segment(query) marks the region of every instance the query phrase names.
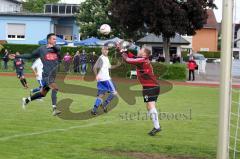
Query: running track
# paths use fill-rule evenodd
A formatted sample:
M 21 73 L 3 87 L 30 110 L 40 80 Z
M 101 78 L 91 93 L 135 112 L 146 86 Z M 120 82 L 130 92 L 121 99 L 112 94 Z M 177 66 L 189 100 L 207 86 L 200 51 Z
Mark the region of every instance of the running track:
M 171 81 L 167 81 L 173 84 L 174 85 L 187 86 L 191 86 L 208 87 L 219 87 L 219 83 L 215 82 L 209 82 L 205 81 L 201 82 L 202 81 L 198 82 L 199 81 L 193 82 L 185 82 Z M 12 72 L 3 72 L 1 73 L 0 74 L 0 78 L 1 76 L 10 77 L 16 77 L 16 74 Z M 68 75 L 66 79 L 69 80 L 83 80 L 83 77 L 82 76 L 78 76 Z M 35 76 L 34 75 L 30 73 L 26 73 L 25 76 L 28 78 L 35 78 Z M 131 81 L 127 79 L 122 79 L 117 81 L 128 82 L 130 82 L 135 80 L 131 80 Z M 240 83 L 239 84 L 235 84 L 234 83 L 233 88 L 240 88 Z

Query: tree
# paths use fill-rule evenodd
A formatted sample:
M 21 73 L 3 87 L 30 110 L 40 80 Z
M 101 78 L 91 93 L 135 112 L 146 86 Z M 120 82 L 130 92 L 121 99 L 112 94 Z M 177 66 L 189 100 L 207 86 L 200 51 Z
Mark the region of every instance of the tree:
M 207 9 L 216 7 L 212 0 L 134 0 L 130 1 L 126 0 L 122 0 L 120 4 L 118 0 L 112 0 L 109 9 L 112 13 L 111 18 L 114 22 L 119 24 L 120 28 L 124 30 L 124 32 L 129 32 L 134 33 L 144 31 L 158 35 L 162 35 L 164 40 L 163 46 L 166 58 L 166 62 L 170 61 L 169 53 L 170 43 L 170 38 L 175 36 L 176 32 L 182 35 L 192 35 L 196 34 L 196 30 L 203 28 L 204 24 L 206 24 L 207 18 Z
M 110 0 L 86 0 L 85 2 L 81 3 L 81 6 L 79 12 L 77 16 L 77 20 L 80 27 L 81 38 L 85 39 L 86 38 L 91 37 L 95 37 L 108 38 L 112 36 L 119 36 L 118 27 L 114 25 L 108 17 L 108 14 L 112 14 L 108 11 L 108 6 L 110 2 Z M 112 30 L 112 31 L 108 36 L 104 36 L 99 33 L 99 29 L 102 24 L 108 24 L 111 26 Z
M 32 12 L 39 13 L 43 12 L 44 8 L 44 4 L 52 3 L 56 3 L 60 0 L 26 0 L 23 4 L 23 9 L 26 11 Z

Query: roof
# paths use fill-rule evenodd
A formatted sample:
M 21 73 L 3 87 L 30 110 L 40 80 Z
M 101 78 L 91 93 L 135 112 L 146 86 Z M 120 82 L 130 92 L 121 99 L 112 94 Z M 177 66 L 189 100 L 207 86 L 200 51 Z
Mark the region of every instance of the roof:
M 16 3 L 21 4 L 22 2 L 23 1 L 15 0 L 7 0 L 14 3 Z
M 217 29 L 218 28 L 218 24 L 213 10 L 211 9 L 207 9 L 207 11 L 208 17 L 207 22 L 204 26 L 204 28 L 212 28 Z
M 159 36 L 154 35 L 156 34 L 150 34 L 138 40 L 137 43 L 144 44 L 163 44 L 163 39 L 161 35 Z M 178 34 L 176 34 L 175 37 L 170 39 L 170 43 L 172 44 L 185 45 L 189 45 L 190 43 Z
M 61 17 L 59 18 L 64 17 L 75 17 L 75 15 L 65 14 L 53 14 L 41 13 L 37 13 L 21 12 L 0 12 L 0 16 L 21 16 L 36 17 Z

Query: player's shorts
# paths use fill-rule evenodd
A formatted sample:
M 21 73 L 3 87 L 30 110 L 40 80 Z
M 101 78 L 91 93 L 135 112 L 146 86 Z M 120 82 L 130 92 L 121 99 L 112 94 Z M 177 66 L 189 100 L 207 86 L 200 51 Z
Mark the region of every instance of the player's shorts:
M 158 86 L 143 86 L 143 90 L 142 92 L 144 100 L 145 103 L 150 102 L 156 101 L 154 102 L 156 102 L 160 93 L 160 87 Z
M 43 77 L 42 81 L 44 81 L 46 85 L 50 85 L 51 83 L 55 83 L 55 80 L 56 76 L 55 75 L 53 76 L 52 74 L 51 76 Z
M 114 83 L 113 84 L 112 80 L 108 80 L 104 81 L 99 81 L 97 82 L 98 94 L 96 95 L 104 94 L 108 92 L 111 93 L 115 93 L 116 91 L 116 87 Z
M 22 78 L 20 77 L 24 76 L 24 71 L 22 70 L 17 70 L 16 73 L 18 78 Z
M 42 87 L 46 85 L 46 82 L 42 80 L 37 80 L 41 88 Z

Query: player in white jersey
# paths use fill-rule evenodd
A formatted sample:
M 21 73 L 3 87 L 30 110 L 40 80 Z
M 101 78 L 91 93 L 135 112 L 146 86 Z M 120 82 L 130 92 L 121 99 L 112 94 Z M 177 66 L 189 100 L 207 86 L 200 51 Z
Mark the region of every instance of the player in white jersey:
M 33 94 L 40 91 L 43 86 L 42 75 L 43 70 L 43 66 L 42 62 L 40 58 L 39 58 L 35 60 L 31 68 L 32 69 L 35 76 L 36 76 L 36 80 L 37 80 L 40 86 L 37 88 L 31 90 L 31 94 Z
M 96 76 L 97 84 L 98 91 L 94 106 L 91 112 L 93 116 L 94 115 L 97 115 L 97 110 L 100 105 L 102 105 L 102 107 L 105 113 L 107 112 L 107 106 L 113 99 L 117 94 L 116 88 L 114 84 L 111 79 L 109 72 L 109 69 L 112 69 L 120 65 L 111 66 L 108 56 L 108 51 L 109 53 L 108 47 L 104 46 L 101 51 L 102 51 L 102 54 L 98 59 L 95 64 L 93 69 Z M 109 95 L 105 101 L 103 103 L 103 97 L 108 91 Z

